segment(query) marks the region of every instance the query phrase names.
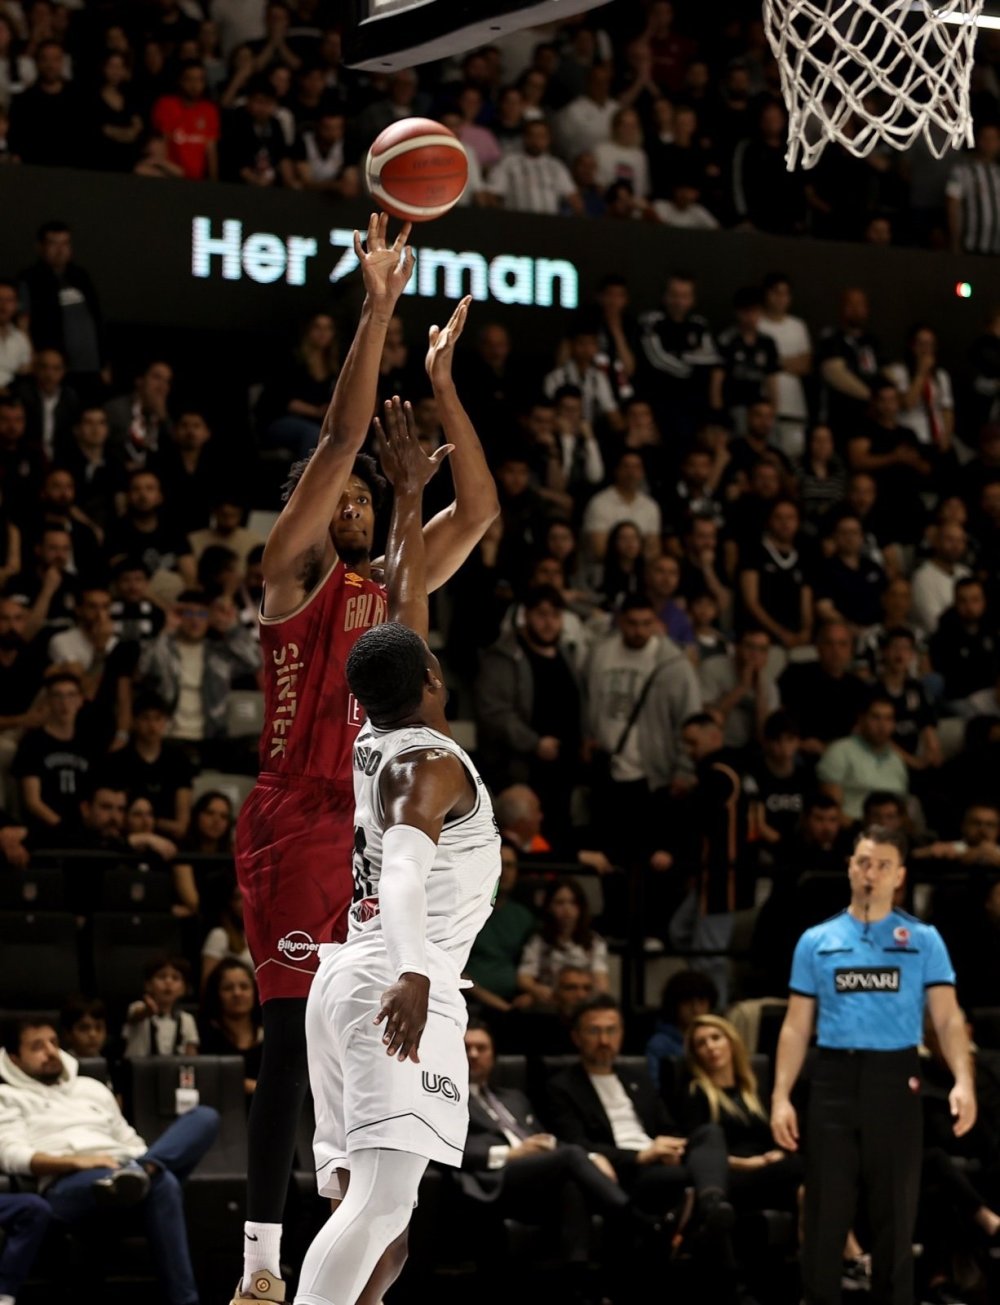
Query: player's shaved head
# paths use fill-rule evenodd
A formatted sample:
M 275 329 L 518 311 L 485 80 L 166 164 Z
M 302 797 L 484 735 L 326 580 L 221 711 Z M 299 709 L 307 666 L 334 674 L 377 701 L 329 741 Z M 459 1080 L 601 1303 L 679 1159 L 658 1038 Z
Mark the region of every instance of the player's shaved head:
M 397 722 L 411 715 L 419 709 L 432 665 L 430 653 L 424 640 L 408 627 L 393 621 L 375 627 L 365 632 L 351 650 L 346 663 L 346 675 L 351 691 L 374 724 Z

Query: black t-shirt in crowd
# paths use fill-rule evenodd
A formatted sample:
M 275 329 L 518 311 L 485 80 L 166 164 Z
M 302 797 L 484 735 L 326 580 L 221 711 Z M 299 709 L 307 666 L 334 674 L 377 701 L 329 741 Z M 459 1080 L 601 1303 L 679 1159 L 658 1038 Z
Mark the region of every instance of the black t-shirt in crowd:
M 869 694 L 868 687 L 850 671 L 838 679 L 827 674 L 818 662 L 789 664 L 779 679 L 779 689 L 783 706 L 797 722 L 803 738 L 817 738 L 826 743 L 850 733 Z
M 531 726 L 540 736 L 555 736 L 561 740 L 560 754 L 564 757 L 575 756 L 579 747 L 581 732 L 580 692 L 571 671 L 561 651 L 554 657 L 547 657 L 532 650 L 522 639 L 521 645 L 531 667 L 533 680 L 533 706 Z
M 157 759 L 151 762 L 143 758 L 131 743 L 109 758 L 109 769 L 126 788 L 132 797 L 147 797 L 152 804 L 156 818 L 174 819 L 175 813 L 175 799 L 177 790 L 191 787 L 193 776 L 192 766 L 178 745 L 165 742 Z
M 766 396 L 765 385 L 767 378 L 781 370 L 776 344 L 769 336 L 757 334 L 749 343 L 737 328 L 733 327 L 722 332 L 717 343 L 725 373 L 724 388 L 724 406 L 729 407 L 746 407 Z
M 901 692 L 897 694 L 890 692 L 884 683 L 880 683 L 879 692 L 892 700 L 895 710 L 896 726 L 892 741 L 912 755 L 917 753 L 921 731 L 925 728 L 936 724 L 936 715 L 920 680 L 908 677 Z
M 818 351 L 818 363 L 837 358 L 843 359 L 849 371 L 869 387 L 877 378 L 880 365 L 878 343 L 869 332 L 832 328 L 821 333 Z M 828 420 L 836 433 L 845 439 L 855 432 L 860 418 L 862 420 L 867 401 L 849 396 L 827 385 L 825 393 Z
M 150 600 L 141 600 L 137 602 L 128 602 L 121 599 L 114 599 L 111 608 L 111 616 L 115 631 L 121 640 L 142 643 L 150 641 L 159 634 L 165 624 L 165 614 L 161 607 Z
M 29 710 L 41 686 L 46 659 L 33 653 L 29 648 L 21 649 L 10 665 L 0 664 L 0 716 L 4 717 L 21 715 Z
M 79 803 L 84 794 L 87 776 L 91 767 L 91 750 L 79 730 L 72 740 L 57 739 L 44 728 L 29 731 L 22 739 L 10 771 L 16 778 L 37 777 L 41 780 L 41 800 L 60 815 L 63 821 L 72 822 L 78 818 Z
M 176 528 L 161 521 L 151 532 L 138 529 L 133 521 L 126 517 L 120 521 L 112 532 L 108 544 L 108 551 L 112 561 L 122 557 L 141 559 L 152 574 L 159 569 L 174 570 L 179 558 L 191 553 L 191 548 L 185 535 Z
M 806 802 L 817 786 L 814 766 L 804 756 L 799 756 L 791 775 L 784 777 L 775 775 L 763 758 L 759 758 L 750 768 L 743 780 L 744 791 L 749 801 L 759 801 L 763 807 L 766 824 L 781 836 L 783 845 L 791 840 L 799 826 Z
M 64 574 L 57 589 L 50 600 L 47 617 L 36 640 L 38 645 L 44 650 L 53 635 L 72 628 L 75 624 L 75 613 L 79 584 L 76 576 Z M 44 582 L 36 570 L 21 572 L 10 580 L 5 589 L 5 597 L 16 599 L 29 609 L 38 598 Z
M 865 627 L 878 624 L 882 617 L 881 596 L 886 584 L 886 577 L 882 567 L 863 554 L 858 568 L 852 568 L 835 556 L 825 560 L 819 571 L 816 598 L 830 600 L 841 615 L 854 625 Z
M 796 547 L 784 555 L 774 544 L 765 539 L 755 548 L 749 549 L 744 568 L 758 574 L 758 596 L 760 604 L 771 619 L 790 631 L 798 631 L 801 624 L 801 598 L 803 589 L 809 582 L 803 559 Z

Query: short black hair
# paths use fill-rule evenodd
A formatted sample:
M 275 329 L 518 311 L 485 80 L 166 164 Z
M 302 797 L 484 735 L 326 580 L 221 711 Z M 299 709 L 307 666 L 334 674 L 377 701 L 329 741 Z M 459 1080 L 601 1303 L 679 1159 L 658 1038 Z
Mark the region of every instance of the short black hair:
M 158 973 L 167 968 L 176 969 L 184 981 L 186 989 L 190 987 L 191 979 L 191 965 L 185 957 L 164 952 L 150 958 L 143 967 L 143 978 L 145 982 L 149 981 Z
M 774 741 L 782 737 L 789 736 L 799 737 L 801 733 L 799 725 L 789 712 L 779 709 L 769 714 L 764 723 L 762 734 L 764 741 Z
M 346 675 L 351 691 L 373 721 L 396 719 L 415 710 L 421 702 L 428 667 L 426 643 L 415 631 L 393 620 L 374 627 L 364 633 L 351 650 L 346 663 Z
M 887 647 L 889 643 L 897 639 L 907 639 L 912 645 L 916 645 L 916 636 L 913 630 L 905 626 L 900 625 L 891 628 L 884 631 L 879 641 L 881 648 Z
M 841 809 L 838 801 L 828 793 L 818 792 L 806 798 L 803 812 L 804 816 L 815 810 L 828 811 Z
M 65 221 L 57 219 L 53 219 L 42 223 L 36 230 L 36 240 L 39 242 L 43 241 L 47 236 L 55 234 L 63 234 L 71 232 L 70 226 Z M 43 46 L 46 44 L 52 44 L 52 42 L 43 42 Z
M 548 604 L 562 611 L 566 608 L 566 602 L 562 593 L 552 585 L 540 584 L 531 587 L 526 593 L 523 605 L 525 611 L 532 611 L 544 604 Z
M 853 846 L 855 851 L 862 840 L 869 840 L 877 844 L 892 846 L 898 851 L 901 864 L 905 863 L 909 845 L 906 835 L 901 831 L 891 830 L 876 824 L 861 827 L 855 838 Z
M 619 1003 L 608 992 L 601 992 L 593 995 L 576 1006 L 572 1014 L 572 1030 L 578 1029 L 583 1018 L 590 1013 L 594 1012 L 611 1010 L 621 1016 L 621 1009 Z
M 558 405 L 561 400 L 568 398 L 578 399 L 582 401 L 583 397 L 582 391 L 578 385 L 567 384 L 558 388 L 553 396 L 552 401 L 552 405 Z M 587 334 L 587 332 L 576 332 L 573 339 L 582 334 Z
M 124 558 L 113 567 L 112 572 L 113 579 L 118 579 L 124 574 L 136 571 L 142 571 L 148 580 L 152 575 L 150 567 L 142 557 L 132 555 Z
M 675 1023 L 679 1006 L 682 1002 L 698 999 L 706 999 L 709 1003 L 710 1009 L 714 1010 L 718 1002 L 718 989 L 711 977 L 699 971 L 691 969 L 684 969 L 673 974 L 664 986 L 661 999 L 661 1017 L 669 1023 Z
M 136 695 L 133 705 L 132 712 L 133 719 L 148 712 L 155 712 L 169 717 L 170 713 L 168 705 L 161 695 L 151 692 L 144 692 Z
M 626 595 L 618 609 L 618 614 L 623 615 L 632 611 L 647 611 L 654 610 L 654 605 L 651 599 L 640 593 Z
M 3 1049 L 12 1057 L 20 1054 L 21 1041 L 23 1033 L 31 1029 L 42 1028 L 52 1028 L 54 1032 L 58 1033 L 55 1021 L 40 1014 L 12 1018 L 4 1022 L 2 1040 Z
M 98 1020 L 107 1021 L 107 1007 L 102 999 L 89 997 L 79 994 L 73 994 L 64 1001 L 59 1018 L 60 1026 L 64 1032 L 68 1033 L 84 1018 L 88 1017 Z
M 376 511 L 381 507 L 387 485 L 387 481 L 379 473 L 375 459 L 368 454 L 360 453 L 356 456 L 350 475 L 364 482 L 368 487 L 371 493 L 373 505 Z M 315 452 L 314 451 L 292 465 L 287 478 L 282 487 L 281 502 L 287 503 Z
M 484 1019 L 472 1017 L 467 1021 L 466 1032 L 477 1031 L 486 1033 L 492 1043 L 495 1047 L 495 1039 L 492 1028 Z
M 868 793 L 863 801 L 862 814 L 864 822 L 869 822 L 872 812 L 876 807 L 891 805 L 896 809 L 900 816 L 905 816 L 907 808 L 905 800 L 900 794 L 886 790 L 875 790 Z
M 762 284 L 762 289 L 765 293 L 779 285 L 788 284 L 790 287 L 791 283 L 790 277 L 785 273 L 780 271 L 773 271 L 765 275 Z
M 959 590 L 971 587 L 979 587 L 985 594 L 985 587 L 981 579 L 976 576 L 965 576 L 956 581 L 953 588 L 953 597 L 957 595 Z
M 744 287 L 737 290 L 733 299 L 733 306 L 737 311 L 761 307 L 762 298 L 761 291 L 755 287 Z

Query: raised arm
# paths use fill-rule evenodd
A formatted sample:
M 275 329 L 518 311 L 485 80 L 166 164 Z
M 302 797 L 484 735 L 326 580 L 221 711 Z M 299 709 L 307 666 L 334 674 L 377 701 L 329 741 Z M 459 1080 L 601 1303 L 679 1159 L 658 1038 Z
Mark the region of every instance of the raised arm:
M 336 558 L 328 530 L 369 427 L 375 404 L 379 364 L 387 328 L 398 298 L 408 282 L 413 266 L 413 251 L 406 243 L 411 229 L 407 223 L 392 244 L 387 244 L 387 216 L 371 215 L 364 250 L 357 230 L 353 237 L 367 292 L 357 332 L 337 382 L 316 449 L 268 539 L 263 559 L 266 615 L 276 616 L 294 609 L 306 594 L 309 575 L 328 569 Z
M 445 328 L 430 327 L 426 367 L 434 392 L 445 437 L 455 447 L 450 461 L 455 488 L 455 501 L 431 520 L 424 530 L 427 554 L 428 590 L 433 591 L 445 583 L 459 568 L 499 514 L 499 504 L 495 485 L 478 438 L 458 395 L 452 373 L 454 346 L 464 326 L 471 298 L 467 296 L 459 304 Z
M 421 511 L 424 487 L 454 447 L 447 443 L 428 457 L 420 446 L 410 403 L 402 404 L 397 395 L 384 406 L 383 422 L 376 418 L 382 467 L 394 490 L 393 506 L 386 548 L 385 567 L 389 619 L 407 626 L 426 639 L 429 631 L 429 617 L 426 554 Z

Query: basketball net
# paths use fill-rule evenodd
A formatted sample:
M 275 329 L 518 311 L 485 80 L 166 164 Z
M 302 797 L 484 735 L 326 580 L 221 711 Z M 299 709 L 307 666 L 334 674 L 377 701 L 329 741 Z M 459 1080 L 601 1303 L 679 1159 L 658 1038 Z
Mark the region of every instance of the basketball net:
M 836 141 L 856 156 L 863 157 L 882 144 L 904 151 L 922 138 L 934 157 L 973 143 L 969 91 L 974 45 L 983 0 L 945 0 L 935 8 L 924 0 L 763 0 L 767 37 L 780 68 L 782 90 L 789 117 L 787 167 L 814 167 L 829 141 Z

